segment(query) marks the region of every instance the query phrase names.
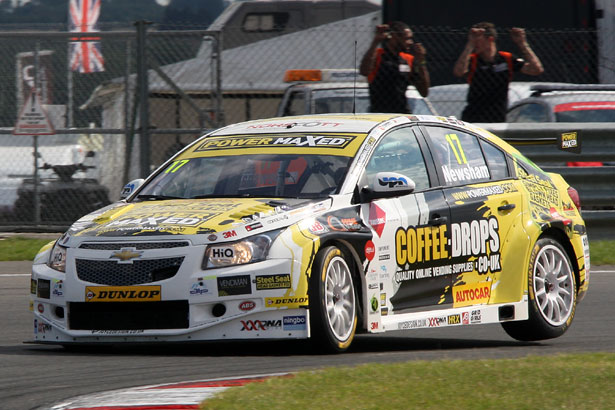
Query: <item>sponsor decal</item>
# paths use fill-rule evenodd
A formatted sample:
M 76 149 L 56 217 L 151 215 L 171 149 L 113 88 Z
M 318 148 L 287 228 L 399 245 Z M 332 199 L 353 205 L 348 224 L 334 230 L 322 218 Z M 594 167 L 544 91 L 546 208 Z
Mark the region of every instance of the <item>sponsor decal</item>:
M 226 296 L 248 294 L 252 294 L 251 284 L 249 275 L 239 275 L 237 276 L 229 276 L 217 277 L 218 296 Z
M 478 324 L 482 322 L 482 317 L 481 310 L 472 310 L 470 314 L 470 323 L 473 324 Z
M 276 320 L 252 320 L 240 321 L 242 325 L 241 331 L 258 331 L 260 330 L 265 331 L 274 328 L 282 328 L 282 320 L 278 319 Z
M 400 270 L 396 272 L 396 279 L 398 283 L 403 281 L 476 271 L 480 274 L 501 271 L 499 248 L 500 247 L 499 226 L 496 216 L 474 220 L 469 222 L 451 223 L 449 232 L 447 226 L 443 225 L 437 227 L 425 226 L 413 226 L 406 228 L 398 228 L 395 235 L 396 243 L 396 262 Z M 465 258 L 476 257 L 473 262 L 468 261 L 454 264 L 413 269 L 405 268 L 414 264 L 453 258 Z
M 191 295 L 201 295 L 206 294 L 210 291 L 209 290 L 203 281 L 198 281 L 200 282 L 193 283 L 191 286 L 189 293 Z
M 290 274 L 275 274 L 277 275 L 272 275 L 256 276 L 255 280 L 256 286 L 256 290 L 267 290 L 274 289 L 291 288 L 291 281 Z
M 388 307 L 382 307 L 381 310 L 381 314 L 382 316 L 386 316 L 388 313 Z
M 576 132 L 569 132 L 560 134 L 559 143 L 560 141 L 560 146 L 562 150 L 568 151 L 576 153 L 581 153 L 581 146 L 580 141 L 578 137 L 578 133 Z M 613 107 L 612 104 L 609 108 Z
M 462 315 L 462 324 L 464 325 L 468 325 L 470 322 L 470 318 L 469 320 L 470 315 L 469 312 L 463 312 Z
M 33 279 L 31 279 L 30 284 L 30 293 L 32 294 L 36 294 L 37 292 L 37 280 Z
M 447 318 L 448 325 L 457 325 L 461 324 L 461 315 L 459 314 L 455 314 L 453 315 L 449 315 Z
M 132 264 L 134 259 L 140 258 L 144 251 L 137 251 L 135 247 L 126 247 L 119 250 L 120 251 L 116 251 L 111 254 L 110 259 L 116 259 L 118 263 Z
M 312 233 L 317 235 L 322 234 L 329 232 L 329 229 L 324 225 L 318 221 L 314 221 L 312 225 L 308 227 L 308 230 Z
M 207 239 L 212 242 L 218 240 L 217 235 L 213 234 L 209 234 L 211 235 L 208 235 Z
M 238 236 L 235 230 L 231 230 L 229 231 L 223 232 L 222 235 L 224 239 L 227 239 Z
M 38 321 L 36 318 L 34 321 L 34 334 L 44 334 L 52 331 L 52 327 L 51 325 L 41 321 Z
M 257 222 L 250 225 L 248 225 L 245 227 L 246 231 L 248 231 L 249 232 L 263 227 L 262 223 L 258 222 Z
M 379 326 L 379 323 L 377 322 L 371 322 L 370 325 L 370 330 L 375 331 L 373 330 L 378 330 Z
M 483 187 L 470 189 L 451 193 L 452 197 L 456 200 L 465 200 L 478 198 L 482 198 L 490 196 L 513 192 L 517 192 L 516 187 L 511 183 L 504 183 L 497 185 L 491 185 Z
M 97 334 L 102 335 L 106 335 L 110 336 L 115 335 L 133 335 L 140 334 L 144 333 L 144 330 L 138 329 L 140 330 L 91 330 L 91 334 L 95 335 Z
M 386 213 L 377 205 L 371 202 L 370 207 L 369 217 L 368 221 L 379 237 L 381 236 L 386 224 Z
M 373 260 L 373 259 L 375 255 L 375 247 L 374 243 L 370 240 L 369 239 L 366 243 L 364 252 L 366 257 L 369 261 Z
M 256 307 L 256 303 L 252 301 L 244 301 L 239 304 L 239 308 L 240 310 L 245 312 L 253 310 Z
M 428 323 L 428 327 L 438 327 L 443 324 L 447 324 L 448 322 L 447 317 L 433 317 L 427 319 Z
M 380 303 L 382 306 L 386 305 L 386 299 L 387 301 L 386 293 L 381 293 L 380 296 Z
M 64 296 L 63 285 L 63 281 L 54 279 L 53 282 L 53 287 L 52 294 L 59 297 L 63 297 Z
M 307 330 L 307 321 L 305 316 L 284 316 L 282 321 L 283 323 L 283 331 L 298 330 Z
M 265 306 L 268 308 L 275 308 L 282 307 L 293 308 L 297 308 L 301 306 L 304 306 L 308 304 L 308 297 L 306 296 L 304 297 L 271 297 L 265 298 Z
M 452 168 L 447 165 L 442 165 L 441 167 L 446 183 L 452 183 L 468 181 L 488 179 L 490 178 L 488 167 L 486 165 L 476 166 L 470 166 L 469 164 L 465 164 L 465 166 L 463 166 Z
M 491 283 L 482 283 L 461 285 L 453 287 L 453 299 L 455 307 L 460 307 L 479 304 L 484 304 L 488 303 L 491 295 Z
M 379 303 L 377 298 L 374 294 L 370 300 L 370 305 L 372 313 L 377 311 L 379 307 Z
M 161 301 L 161 286 L 89 286 L 85 288 L 85 302 L 142 302 Z
M 380 261 L 389 260 L 390 258 L 390 254 L 380 254 L 378 260 Z
M 381 186 L 386 186 L 389 188 L 394 188 L 400 186 L 408 186 L 408 182 L 406 178 L 400 177 L 385 177 L 381 178 L 378 178 L 378 184 Z
M 327 218 L 327 222 L 330 229 L 336 231 L 356 231 L 361 229 L 361 226 L 355 217 L 347 218 L 339 218 L 335 216 L 330 216 Z
M 135 229 L 139 229 L 142 227 L 147 227 L 147 229 L 161 225 L 172 225 L 195 226 L 216 215 L 217 214 L 211 214 L 206 216 L 198 218 L 192 217 L 162 216 L 154 216 L 139 218 L 131 218 L 115 220 L 107 224 L 108 227 L 123 227 L 127 225 L 136 225 Z
M 221 149 L 230 149 L 262 147 L 300 147 L 323 148 L 345 148 L 354 138 L 353 136 L 343 135 L 279 135 L 248 136 L 232 136 L 212 137 L 208 138 L 195 149 L 194 152 L 200 152 Z
M 423 328 L 428 326 L 428 321 L 425 319 L 416 319 L 398 323 L 398 330 L 403 330 L 419 328 Z

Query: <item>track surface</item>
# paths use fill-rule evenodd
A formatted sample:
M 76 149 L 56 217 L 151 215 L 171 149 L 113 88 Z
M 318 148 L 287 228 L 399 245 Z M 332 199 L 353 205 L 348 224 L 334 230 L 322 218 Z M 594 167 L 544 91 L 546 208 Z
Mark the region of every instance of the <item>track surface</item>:
M 589 294 L 578 307 L 575 320 L 570 330 L 561 338 L 539 343 L 519 343 L 507 336 L 499 325 L 472 326 L 463 328 L 418 330 L 359 336 L 348 353 L 340 355 L 319 355 L 310 352 L 305 343 L 299 342 L 202 344 L 176 347 L 104 349 L 69 352 L 60 347 L 22 344 L 32 337 L 32 322 L 28 307 L 29 275 L 29 263 L 0 263 L 0 371 L 0 409 L 13 410 L 44 408 L 69 397 L 108 390 L 144 385 L 206 379 L 217 377 L 286 372 L 330 366 L 350 366 L 362 363 L 446 359 L 500 358 L 580 352 L 615 352 L 615 307 L 611 301 L 615 291 L 615 269 L 611 267 L 593 267 Z

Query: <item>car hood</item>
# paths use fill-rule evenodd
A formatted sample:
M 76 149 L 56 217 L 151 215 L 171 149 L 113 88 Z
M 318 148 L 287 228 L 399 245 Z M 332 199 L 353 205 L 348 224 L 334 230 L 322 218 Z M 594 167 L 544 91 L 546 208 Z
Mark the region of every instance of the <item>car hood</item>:
M 219 198 L 215 199 L 199 199 L 146 201 L 129 203 L 118 202 L 82 217 L 69 228 L 70 236 L 98 236 L 111 237 L 161 235 L 189 235 L 227 233 L 219 236 L 215 239 L 237 239 L 254 234 L 258 230 L 265 231 L 287 226 L 316 211 L 327 209 L 330 205 L 330 199 L 309 200 L 303 199 L 272 199 Z

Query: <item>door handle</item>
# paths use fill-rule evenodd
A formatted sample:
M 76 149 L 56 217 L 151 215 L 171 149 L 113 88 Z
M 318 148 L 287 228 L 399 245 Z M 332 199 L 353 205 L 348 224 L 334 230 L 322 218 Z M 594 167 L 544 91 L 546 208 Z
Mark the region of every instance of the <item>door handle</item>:
M 517 206 L 513 203 L 509 203 L 509 204 L 502 205 L 497 208 L 499 212 L 500 211 L 508 211 L 512 210 Z
M 429 218 L 428 224 L 432 226 L 436 226 L 445 224 L 447 221 L 447 217 L 445 216 L 434 215 L 430 220 Z

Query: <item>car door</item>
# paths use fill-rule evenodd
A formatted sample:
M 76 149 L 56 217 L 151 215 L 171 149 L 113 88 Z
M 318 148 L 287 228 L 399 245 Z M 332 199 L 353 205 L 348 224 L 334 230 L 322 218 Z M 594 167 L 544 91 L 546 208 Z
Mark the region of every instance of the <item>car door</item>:
M 465 130 L 451 127 L 434 125 L 422 127 L 427 137 L 436 162 L 438 175 L 444 186 L 443 192 L 450 209 L 451 218 L 449 236 L 450 270 L 452 274 L 453 307 L 493 303 L 492 297 L 501 277 L 505 265 L 518 267 L 518 254 L 524 255 L 524 251 L 514 250 L 514 246 L 525 246 L 519 241 L 507 241 L 511 232 L 522 232 L 523 195 L 516 182 L 512 177 L 511 164 L 507 156 L 499 147 Z M 523 284 L 517 284 L 516 289 Z
M 363 181 L 371 181 L 378 172 L 396 172 L 411 178 L 417 185 L 411 194 L 392 198 L 378 199 L 362 204 L 363 220 L 368 222 L 373 231 L 373 238 L 366 253 L 369 261 L 366 271 L 370 288 L 368 292 L 368 306 L 379 306 L 381 315 L 394 314 L 428 306 L 445 305 L 452 303 L 451 289 L 451 276 L 435 275 L 431 268 L 447 255 L 445 237 L 449 218 L 449 207 L 440 188 L 434 182 L 437 178 L 431 157 L 420 134 L 416 135 L 412 126 L 393 129 L 380 140 L 366 166 Z

